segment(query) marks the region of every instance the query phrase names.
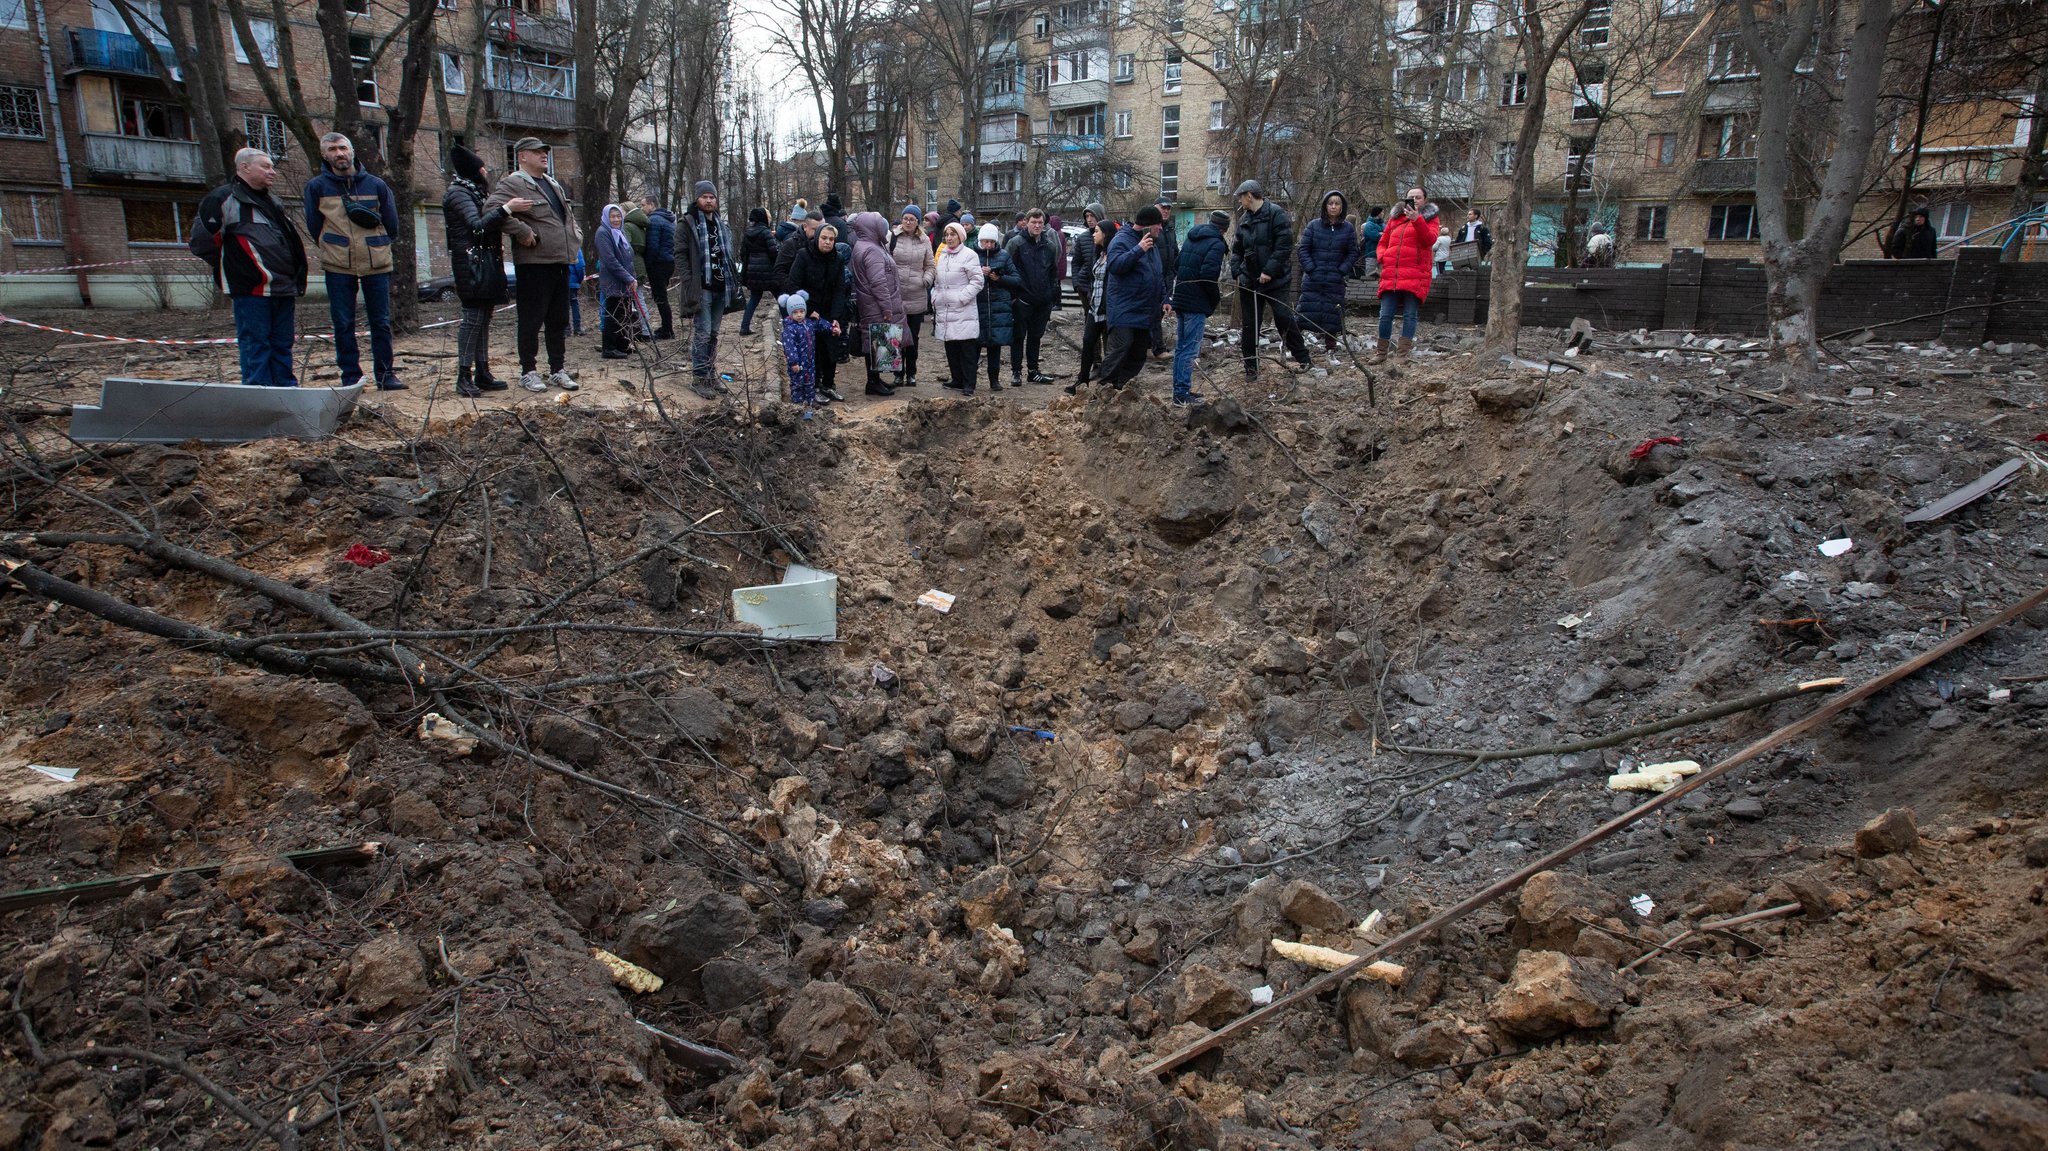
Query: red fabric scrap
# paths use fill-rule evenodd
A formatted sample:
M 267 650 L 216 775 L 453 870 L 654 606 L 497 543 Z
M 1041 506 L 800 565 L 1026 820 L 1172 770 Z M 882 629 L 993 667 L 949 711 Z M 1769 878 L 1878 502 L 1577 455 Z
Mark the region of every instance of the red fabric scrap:
M 356 543 L 351 546 L 343 557 L 347 562 L 362 568 L 373 568 L 389 561 L 392 557 L 388 551 L 372 549 L 361 543 Z
M 1677 436 L 1665 436 L 1647 440 L 1630 450 L 1629 459 L 1641 459 L 1647 456 L 1655 446 L 1663 444 L 1678 445 L 1683 443 L 1682 438 Z

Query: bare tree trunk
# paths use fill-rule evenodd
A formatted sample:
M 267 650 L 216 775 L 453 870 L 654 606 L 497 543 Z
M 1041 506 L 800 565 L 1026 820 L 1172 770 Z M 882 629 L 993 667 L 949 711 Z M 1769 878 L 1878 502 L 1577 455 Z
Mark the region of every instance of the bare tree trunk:
M 1833 132 L 1834 152 L 1804 238 L 1790 238 L 1788 203 L 1789 155 L 1793 112 L 1801 98 L 1798 64 L 1814 34 L 1818 0 L 1801 0 L 1784 19 L 1791 25 L 1775 47 L 1758 21 L 1755 0 L 1738 0 L 1744 41 L 1760 69 L 1760 109 L 1758 114 L 1757 203 L 1767 283 L 1766 307 L 1770 338 L 1786 384 L 1808 380 L 1818 372 L 1816 313 L 1821 286 L 1840 251 L 1859 194 L 1874 135 L 1892 12 L 1892 0 L 1859 0 Z

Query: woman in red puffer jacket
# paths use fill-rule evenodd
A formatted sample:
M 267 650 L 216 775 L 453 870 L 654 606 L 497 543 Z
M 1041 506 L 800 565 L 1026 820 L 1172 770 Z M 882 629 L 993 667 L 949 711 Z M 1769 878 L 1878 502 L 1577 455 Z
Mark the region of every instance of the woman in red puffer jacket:
M 1382 271 L 1379 286 L 1380 313 L 1377 347 L 1368 363 L 1384 362 L 1389 352 L 1393 320 L 1397 310 L 1402 313 L 1402 331 L 1397 354 L 1411 356 L 1421 302 L 1427 297 L 1433 276 L 1433 250 L 1440 231 L 1437 205 L 1424 202 L 1422 188 L 1410 189 L 1407 198 L 1395 205 L 1377 248 Z

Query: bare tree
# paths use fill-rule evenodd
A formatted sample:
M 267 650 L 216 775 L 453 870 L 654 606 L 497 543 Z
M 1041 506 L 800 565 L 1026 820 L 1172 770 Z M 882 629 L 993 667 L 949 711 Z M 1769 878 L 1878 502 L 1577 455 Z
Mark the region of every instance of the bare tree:
M 1847 46 L 1839 94 L 1829 93 L 1817 70 L 1802 70 L 1801 63 L 1820 31 L 1820 0 L 1799 0 L 1776 13 L 1760 14 L 1755 0 L 1737 0 L 1742 39 L 1760 71 L 1760 104 L 1757 123 L 1757 204 L 1767 282 L 1766 309 L 1770 339 L 1788 383 L 1818 372 L 1815 318 L 1821 284 L 1840 251 L 1859 195 L 1872 146 L 1892 15 L 1892 0 L 1859 0 Z M 1833 153 L 1801 238 L 1793 239 L 1787 200 L 1794 111 L 1804 101 L 1834 100 Z

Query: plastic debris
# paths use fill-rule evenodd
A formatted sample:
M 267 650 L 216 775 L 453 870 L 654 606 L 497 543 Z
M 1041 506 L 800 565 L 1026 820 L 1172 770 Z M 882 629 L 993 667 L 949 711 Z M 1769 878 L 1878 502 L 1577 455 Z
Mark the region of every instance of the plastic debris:
M 435 712 L 427 712 L 420 719 L 416 733 L 421 741 L 442 743 L 451 754 L 458 756 L 467 756 L 475 750 L 478 744 L 477 739 L 464 733 L 456 724 Z
M 650 971 L 601 948 L 592 947 L 593 957 L 606 967 L 614 983 L 627 990 L 637 993 L 651 993 L 661 990 L 664 984 L 663 978 Z
M 1825 556 L 1832 558 L 1845 554 L 1854 549 L 1854 543 L 1852 539 L 1845 537 L 1824 541 L 1818 545 L 1818 550 Z
M 360 542 L 350 546 L 343 556 L 345 561 L 356 566 L 369 569 L 390 561 L 392 557 L 388 551 L 370 548 Z
M 943 614 L 949 614 L 956 600 L 955 595 L 936 589 L 931 589 L 918 596 L 916 602 L 920 604 L 931 608 Z
M 1684 778 L 1698 773 L 1703 769 L 1697 761 L 1681 760 L 1647 765 L 1637 771 L 1618 773 L 1610 776 L 1607 785 L 1610 790 L 1637 790 L 1661 793 L 1676 787 Z
M 1630 906 L 1639 917 L 1647 918 L 1653 913 L 1655 906 L 1654 900 L 1646 893 L 1640 893 L 1630 898 Z

